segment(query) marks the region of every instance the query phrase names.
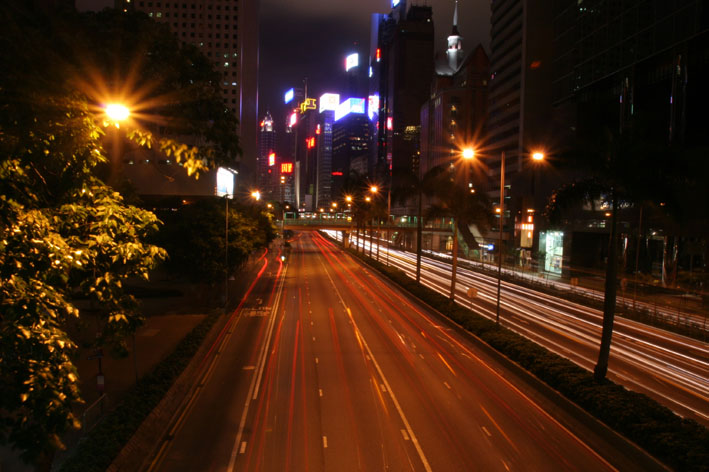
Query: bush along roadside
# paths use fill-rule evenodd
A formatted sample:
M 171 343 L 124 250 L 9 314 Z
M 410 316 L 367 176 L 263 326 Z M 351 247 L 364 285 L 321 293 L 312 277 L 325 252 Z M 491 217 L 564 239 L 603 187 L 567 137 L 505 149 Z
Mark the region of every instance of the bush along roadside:
M 428 288 L 417 283 L 402 271 L 382 264 L 350 249 L 350 253 L 379 271 L 401 287 L 454 321 L 508 358 L 516 363 L 617 432 L 621 434 L 673 469 L 681 471 L 707 471 L 709 467 L 709 431 L 695 421 L 681 418 L 668 409 L 645 395 L 630 391 L 608 380 L 600 383 L 594 381 L 592 373 L 566 359 L 503 327 L 453 302 L 448 298 Z
M 219 317 L 219 312 L 213 312 L 206 317 L 186 335 L 171 354 L 161 361 L 151 373 L 141 378 L 116 409 L 109 413 L 79 444 L 74 454 L 61 465 L 60 472 L 95 472 L 105 471 L 145 419 L 159 403 L 196 353 L 210 329 Z

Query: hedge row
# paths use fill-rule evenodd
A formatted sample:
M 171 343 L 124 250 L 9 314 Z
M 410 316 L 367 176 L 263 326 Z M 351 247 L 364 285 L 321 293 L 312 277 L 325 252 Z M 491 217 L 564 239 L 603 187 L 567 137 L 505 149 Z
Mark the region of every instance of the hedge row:
M 81 441 L 73 455 L 62 464 L 60 471 L 65 472 L 79 471 L 84 472 L 101 472 L 106 470 L 145 419 L 159 403 L 194 356 L 219 315 L 216 311 L 205 318 L 186 335 L 171 354 L 161 361 L 151 373 L 145 376 L 128 392 L 119 406 L 111 412 Z
M 681 418 L 668 409 L 645 395 L 630 391 L 608 380 L 599 383 L 595 381 L 591 372 L 515 333 L 453 302 L 449 298 L 417 283 L 400 270 L 390 267 L 350 250 L 351 254 L 355 255 L 388 277 L 403 288 L 459 324 L 508 358 L 521 366 L 551 387 L 619 433 L 631 440 L 668 466 L 681 471 L 709 471 L 709 431 L 695 421 Z

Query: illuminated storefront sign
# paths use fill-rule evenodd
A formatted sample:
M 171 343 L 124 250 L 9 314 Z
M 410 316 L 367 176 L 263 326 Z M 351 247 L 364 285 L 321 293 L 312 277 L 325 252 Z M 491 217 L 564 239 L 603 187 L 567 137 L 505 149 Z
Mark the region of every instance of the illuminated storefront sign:
M 544 266 L 544 270 L 557 274 L 561 274 L 563 266 L 563 245 L 564 233 L 559 231 L 539 232 L 539 250 L 545 254 Z
M 274 166 L 275 164 L 275 162 L 276 156 L 274 152 L 270 152 L 268 156 L 268 166 Z
M 345 66 L 346 71 L 348 71 L 353 68 L 358 66 L 359 64 L 359 58 L 358 53 L 354 53 L 352 54 L 351 54 L 346 57 Z
M 295 110 L 290 116 L 289 122 L 289 126 L 292 127 L 296 125 L 297 121 L 297 113 Z
M 281 174 L 292 174 L 293 170 L 293 163 L 291 162 L 283 162 L 285 163 L 281 163 Z
M 292 88 L 285 93 L 284 98 L 284 103 L 287 104 L 291 102 L 293 100 L 294 96 L 294 89 Z
M 393 118 L 391 117 L 387 117 L 387 130 L 393 130 Z
M 306 144 L 308 149 L 311 149 L 315 147 L 315 137 L 310 137 L 306 139 Z

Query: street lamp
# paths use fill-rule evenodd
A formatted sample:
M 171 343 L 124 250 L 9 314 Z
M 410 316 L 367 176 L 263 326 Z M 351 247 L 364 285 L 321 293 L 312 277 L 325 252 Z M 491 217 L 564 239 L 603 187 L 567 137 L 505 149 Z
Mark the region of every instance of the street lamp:
M 251 193 L 251 196 L 254 200 L 259 201 L 261 197 L 261 193 L 257 190 Z
M 472 159 L 475 157 L 475 152 L 473 148 L 464 148 L 462 152 L 462 157 L 467 160 Z
M 119 127 L 119 122 L 126 120 L 130 116 L 130 112 L 128 108 L 124 105 L 116 103 L 112 103 L 105 106 L 104 110 L 108 118 L 113 122 L 116 127 Z

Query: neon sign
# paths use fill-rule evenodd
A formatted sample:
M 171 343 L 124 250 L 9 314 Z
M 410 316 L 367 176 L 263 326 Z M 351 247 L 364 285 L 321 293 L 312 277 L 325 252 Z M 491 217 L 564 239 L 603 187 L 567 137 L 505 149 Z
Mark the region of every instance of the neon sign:
M 293 170 L 293 163 L 289 162 L 284 162 L 286 163 L 281 163 L 281 174 L 292 174 Z

